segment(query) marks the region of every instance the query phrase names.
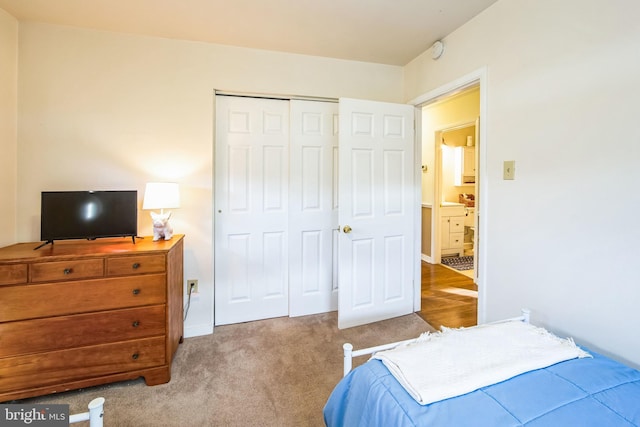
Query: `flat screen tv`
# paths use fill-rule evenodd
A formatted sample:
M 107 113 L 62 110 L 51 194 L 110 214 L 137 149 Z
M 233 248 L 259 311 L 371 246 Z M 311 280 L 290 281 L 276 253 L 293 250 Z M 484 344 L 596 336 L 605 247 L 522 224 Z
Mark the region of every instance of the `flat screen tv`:
M 81 239 L 94 239 L 108 237 L 132 237 L 134 244 L 137 233 L 137 191 L 47 191 L 41 193 L 41 240 L 45 242 L 40 247 L 48 243 L 52 243 L 56 240 Z

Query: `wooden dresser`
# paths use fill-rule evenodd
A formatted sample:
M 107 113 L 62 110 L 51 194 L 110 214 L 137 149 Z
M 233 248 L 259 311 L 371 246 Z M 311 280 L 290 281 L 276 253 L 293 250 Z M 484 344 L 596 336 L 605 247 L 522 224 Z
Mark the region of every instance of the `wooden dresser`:
M 149 386 L 170 381 L 172 359 L 183 335 L 183 235 L 174 235 L 172 240 L 153 242 L 151 237 L 136 240 L 135 245 L 130 238 L 100 239 L 93 241 L 58 241 L 34 251 L 39 243 L 22 243 L 0 248 L 0 402 L 142 377 Z

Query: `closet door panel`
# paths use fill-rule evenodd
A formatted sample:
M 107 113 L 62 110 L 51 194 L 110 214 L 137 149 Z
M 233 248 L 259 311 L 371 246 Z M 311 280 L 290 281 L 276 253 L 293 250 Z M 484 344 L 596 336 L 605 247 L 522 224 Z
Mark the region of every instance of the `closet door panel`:
M 338 165 L 338 103 L 291 100 L 291 114 L 289 240 L 290 316 L 299 316 L 337 310 L 337 262 L 336 252 L 338 195 L 337 169 Z
M 215 324 L 220 325 L 288 315 L 289 306 L 288 289 L 288 259 L 289 127 L 289 101 L 223 96 L 216 96 L 215 187 Z

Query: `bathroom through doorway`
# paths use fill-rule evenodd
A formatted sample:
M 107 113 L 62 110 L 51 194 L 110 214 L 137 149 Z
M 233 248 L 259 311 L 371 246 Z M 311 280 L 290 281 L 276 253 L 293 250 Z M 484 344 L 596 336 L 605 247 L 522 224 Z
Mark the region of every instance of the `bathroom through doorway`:
M 422 246 L 423 260 L 433 264 L 440 264 L 473 279 L 477 284 L 479 253 L 478 249 L 479 185 L 480 178 L 478 164 L 480 137 L 479 127 L 480 103 L 480 84 L 476 83 L 447 94 L 422 107 L 422 202 L 423 224 Z

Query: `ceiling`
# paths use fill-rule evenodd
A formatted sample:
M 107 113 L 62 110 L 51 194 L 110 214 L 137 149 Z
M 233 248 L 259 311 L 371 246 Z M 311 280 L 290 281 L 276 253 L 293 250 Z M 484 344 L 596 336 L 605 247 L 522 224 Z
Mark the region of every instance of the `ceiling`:
M 119 32 L 212 43 L 343 59 L 403 66 L 426 50 L 437 40 L 443 38 L 498 0 L 0 0 L 0 7 L 21 21 L 33 21 Z

